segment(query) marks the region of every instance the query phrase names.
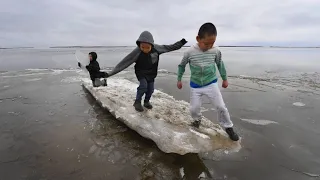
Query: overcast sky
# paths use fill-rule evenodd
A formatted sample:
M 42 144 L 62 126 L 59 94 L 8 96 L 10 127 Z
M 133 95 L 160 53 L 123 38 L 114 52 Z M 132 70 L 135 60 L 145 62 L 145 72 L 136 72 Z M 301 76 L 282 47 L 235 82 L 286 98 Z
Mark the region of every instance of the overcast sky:
M 194 43 L 198 28 L 204 23 L 209 21 L 215 24 L 218 30 L 217 45 L 271 45 L 320 46 L 320 0 L 0 0 L 0 47 L 25 46 L 46 47 L 60 45 L 135 45 L 135 41 L 142 31 L 149 30 L 154 36 L 156 43 L 170 43 L 185 37 L 190 43 Z

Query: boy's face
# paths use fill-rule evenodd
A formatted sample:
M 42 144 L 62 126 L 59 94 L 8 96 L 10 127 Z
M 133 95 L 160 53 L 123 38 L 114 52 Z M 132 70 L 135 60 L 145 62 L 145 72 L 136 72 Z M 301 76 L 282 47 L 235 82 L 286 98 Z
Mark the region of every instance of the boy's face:
M 90 61 L 92 61 L 92 55 L 90 53 L 88 56 Z
M 200 49 L 203 51 L 206 51 L 212 48 L 216 40 L 216 36 L 214 35 L 205 35 L 204 38 L 200 38 L 198 35 L 197 38 L 196 38 Z
M 151 51 L 152 47 L 152 45 L 149 45 L 151 44 L 141 42 L 140 45 L 140 50 L 145 53 L 149 53 Z

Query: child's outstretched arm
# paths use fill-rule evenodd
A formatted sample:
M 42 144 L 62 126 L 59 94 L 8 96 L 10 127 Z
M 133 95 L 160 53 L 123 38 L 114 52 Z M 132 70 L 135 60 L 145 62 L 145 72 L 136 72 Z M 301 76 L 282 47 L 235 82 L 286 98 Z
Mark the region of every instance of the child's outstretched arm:
M 178 76 L 177 80 L 178 80 L 177 86 L 180 90 L 182 87 L 182 82 L 181 82 L 183 74 L 184 74 L 186 65 L 189 63 L 189 57 L 188 52 L 185 52 L 181 62 L 178 66 Z
M 136 48 L 129 54 L 118 63 L 112 71 L 107 74 L 108 77 L 112 76 L 122 71 L 128 67 L 135 62 L 136 62 L 137 59 L 140 53 L 141 52 L 139 48 L 138 47 Z
M 221 77 L 223 81 L 222 87 L 223 86 L 225 89 L 228 86 L 227 75 L 225 66 L 223 61 L 222 60 L 222 55 L 220 50 L 217 50 L 217 55 L 215 59 L 215 63 L 216 63 Z
M 155 44 L 154 47 L 158 52 L 160 54 L 161 54 L 177 50 L 183 47 L 187 42 L 185 39 L 183 39 L 173 44 L 169 45 L 159 45 Z

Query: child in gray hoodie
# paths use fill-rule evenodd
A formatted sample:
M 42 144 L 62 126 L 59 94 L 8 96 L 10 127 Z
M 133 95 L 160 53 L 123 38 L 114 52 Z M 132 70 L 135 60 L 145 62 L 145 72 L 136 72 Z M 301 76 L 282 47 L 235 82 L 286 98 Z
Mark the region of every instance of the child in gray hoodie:
M 137 47 L 130 53 L 110 72 L 105 76 L 109 77 L 114 75 L 120 72 L 130 66 L 131 64 L 136 63 L 134 67 L 136 76 L 140 84 L 137 90 L 136 98 L 134 104 L 136 111 L 141 112 L 144 110 L 141 103 L 142 98 L 145 93 L 144 107 L 148 109 L 152 109 L 153 108 L 150 102 L 151 97 L 154 91 L 154 81 L 157 75 L 158 70 L 159 58 L 161 54 L 177 50 L 188 42 L 184 39 L 183 39 L 171 45 L 159 45 L 155 44 L 152 34 L 147 31 L 143 31 L 140 35 L 136 43 L 138 47 Z

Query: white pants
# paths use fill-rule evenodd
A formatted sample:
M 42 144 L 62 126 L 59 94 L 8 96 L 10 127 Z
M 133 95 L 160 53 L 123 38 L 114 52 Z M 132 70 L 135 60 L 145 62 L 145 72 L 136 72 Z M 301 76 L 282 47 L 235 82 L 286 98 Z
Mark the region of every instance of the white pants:
M 223 100 L 220 90 L 218 86 L 218 83 L 214 83 L 212 84 L 204 87 L 198 88 L 191 88 L 190 101 L 191 106 L 190 109 L 191 115 L 194 120 L 201 120 L 202 116 L 201 112 L 202 100 L 202 96 L 204 96 L 208 98 L 213 106 L 217 110 L 219 123 L 222 127 L 227 128 L 233 127 L 233 124 L 230 118 L 230 115 L 226 106 Z

